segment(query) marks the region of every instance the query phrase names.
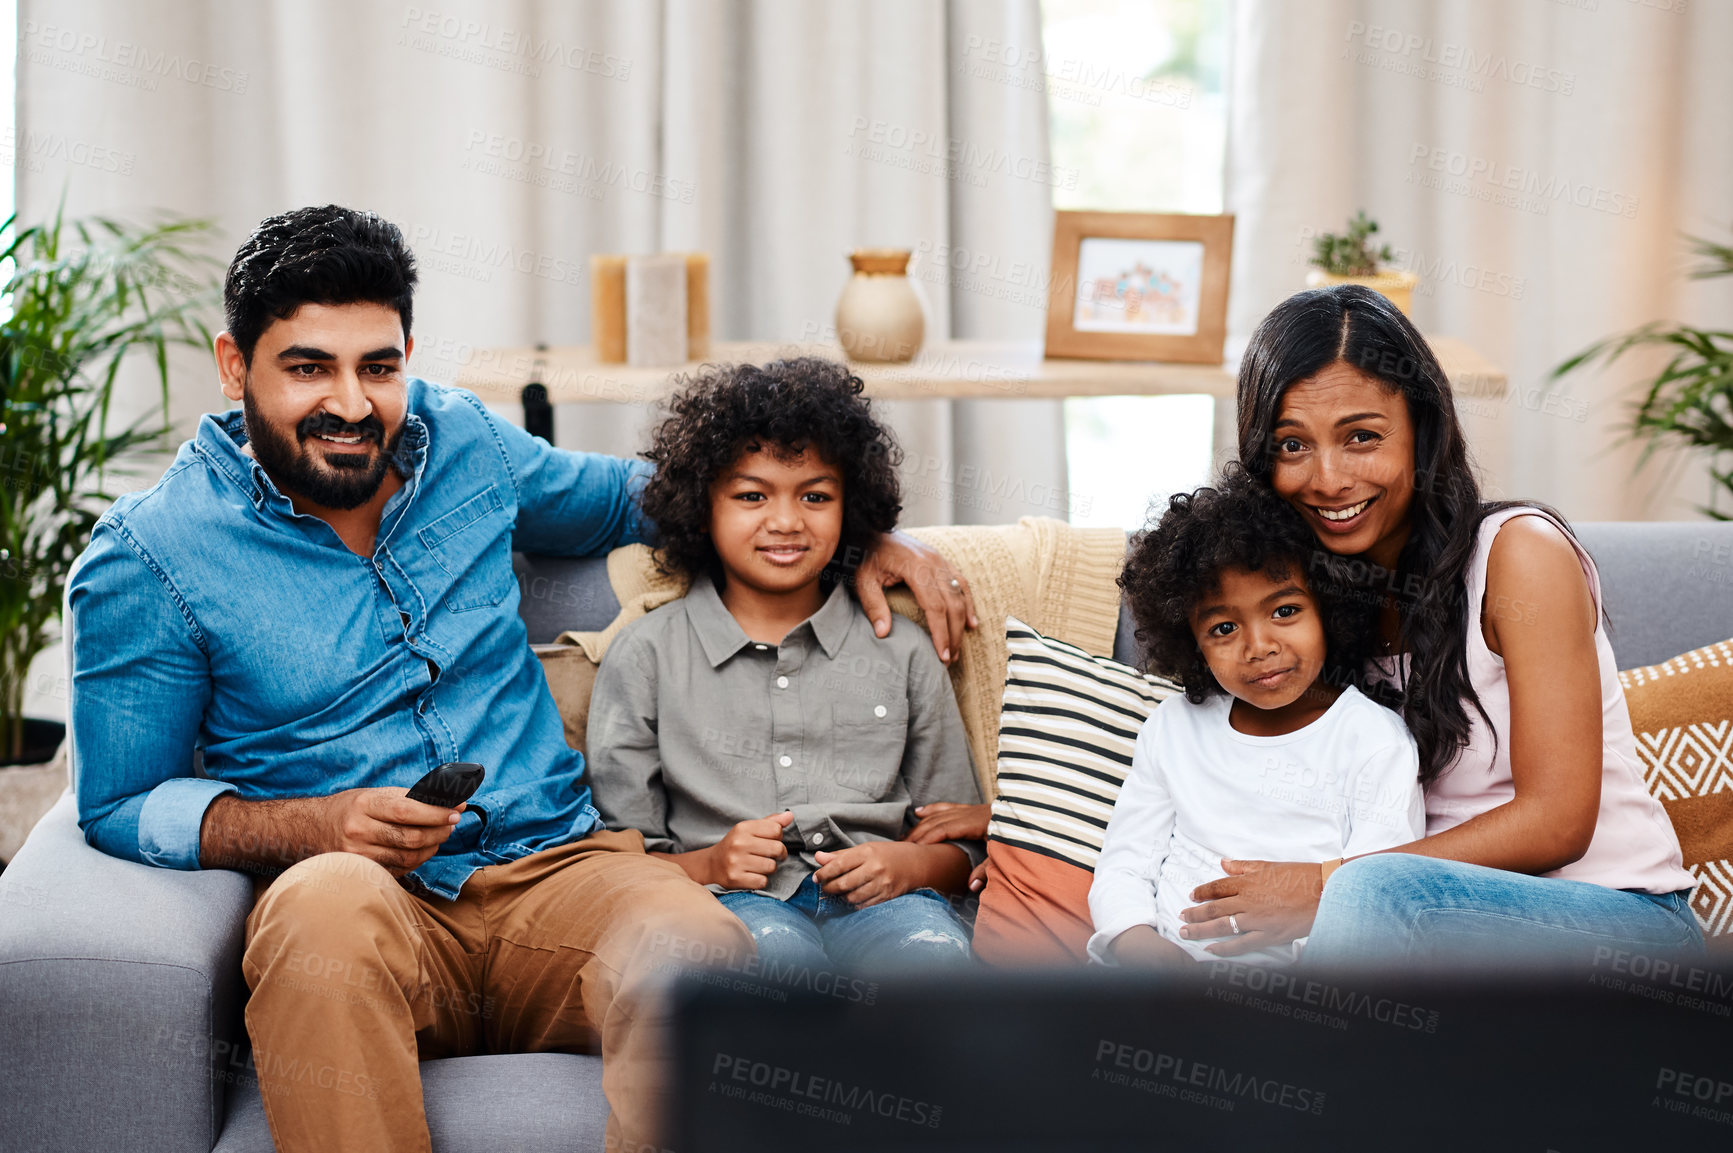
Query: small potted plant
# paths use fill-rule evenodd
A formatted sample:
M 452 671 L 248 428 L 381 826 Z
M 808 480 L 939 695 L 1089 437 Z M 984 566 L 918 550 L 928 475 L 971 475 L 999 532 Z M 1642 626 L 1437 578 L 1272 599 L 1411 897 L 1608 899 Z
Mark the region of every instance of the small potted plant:
M 1420 278 L 1412 271 L 1384 269 L 1382 264 L 1392 259 L 1391 249 L 1386 243 L 1375 249 L 1370 245 L 1371 237 L 1378 232 L 1378 225 L 1361 210 L 1349 221 L 1345 234 L 1324 233 L 1314 238 L 1314 254 L 1309 263 L 1315 266 L 1308 274 L 1307 285 L 1312 288 L 1351 283 L 1366 286 L 1385 295 L 1405 314 L 1411 314 L 1412 293 Z
M 1657 348 L 1668 353 L 1668 360 L 1656 375 L 1642 383 L 1643 393 L 1635 405 L 1627 429 L 1632 438 L 1645 442 L 1639 468 L 1661 447 L 1672 444 L 1704 455 L 1711 478 L 1710 503 L 1699 510 L 1716 521 L 1733 519 L 1733 387 L 1733 331 L 1657 322 L 1602 340 L 1563 362 L 1552 372 L 1553 382 L 1597 360 L 1609 367 L 1632 349 Z M 1687 236 L 1695 255 L 1704 261 L 1689 273 L 1692 280 L 1733 276 L 1733 247 Z

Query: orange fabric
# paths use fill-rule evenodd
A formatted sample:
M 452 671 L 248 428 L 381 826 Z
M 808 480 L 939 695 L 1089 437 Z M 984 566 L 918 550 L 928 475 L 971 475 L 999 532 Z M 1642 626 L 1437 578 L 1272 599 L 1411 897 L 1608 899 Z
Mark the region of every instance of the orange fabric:
M 356 854 L 328 853 L 297 863 L 266 889 L 249 917 L 242 969 L 252 993 L 245 1016 L 267 1120 L 280 1153 L 429 1153 L 418 1059 L 492 1052 L 586 1051 L 600 1034 L 604 1090 L 611 1107 L 608 1148 L 655 1148 L 664 1102 L 664 986 L 674 971 L 694 959 L 751 957 L 755 947 L 743 925 L 674 863 L 645 855 L 640 833 L 606 832 L 474 873 L 455 901 L 412 896 L 377 864 Z
M 987 845 L 987 883 L 982 892 L 973 937 L 974 952 L 985 963 L 998 966 L 1083 964 L 1087 962 L 1086 944 L 1093 930 L 1087 901 L 1093 873 L 1076 865 L 1029 850 L 990 840 Z

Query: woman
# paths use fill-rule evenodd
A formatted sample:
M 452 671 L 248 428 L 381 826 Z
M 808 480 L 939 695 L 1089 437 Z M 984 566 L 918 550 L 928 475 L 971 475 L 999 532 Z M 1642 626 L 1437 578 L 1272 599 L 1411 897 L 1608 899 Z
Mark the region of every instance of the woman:
M 1382 602 L 1380 674 L 1403 690 L 1402 713 L 1419 746 L 1429 819 L 1424 839 L 1347 862 L 1223 862 L 1228 876 L 1198 888 L 1183 932 L 1221 955 L 1248 953 L 1308 935 L 1310 964 L 1386 964 L 1412 960 L 1494 964 L 1586 958 L 1597 945 L 1652 951 L 1701 950 L 1703 938 L 1687 903 L 1694 880 L 1682 867 L 1680 846 L 1663 809 L 1645 790 L 1628 713 L 1604 629 L 1596 568 L 1558 515 L 1532 504 L 1482 503 L 1444 373 L 1419 332 L 1385 297 L 1359 286 L 1301 292 L 1273 310 L 1255 333 L 1239 372 L 1240 458 L 1307 519 L 1322 546 L 1319 563 L 1363 566 Z

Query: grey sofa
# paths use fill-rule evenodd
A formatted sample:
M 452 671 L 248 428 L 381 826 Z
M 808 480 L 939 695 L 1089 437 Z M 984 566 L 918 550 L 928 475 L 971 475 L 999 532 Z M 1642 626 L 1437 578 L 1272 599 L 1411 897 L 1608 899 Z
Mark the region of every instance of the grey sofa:
M 264 1151 L 272 1148 L 247 1056 L 240 1014 L 245 992 L 238 965 L 251 891 L 247 878 L 231 872 L 188 873 L 154 869 L 108 857 L 84 844 L 69 795 L 42 820 L 0 880 L 0 1151 L 160 1150 L 169 1153 Z M 1615 649 L 1622 667 L 1654 663 L 1686 650 L 1733 636 L 1733 524 L 1604 524 L 1579 525 L 1580 535 L 1600 564 Z M 487 1055 L 422 1065 L 434 1146 L 441 1152 L 600 1149 L 607 1105 L 601 1093 L 599 1058 L 580 1055 Z M 521 610 L 532 643 L 551 641 L 562 628 L 600 628 L 617 612 L 602 560 L 519 559 Z M 1122 613 L 1115 656 L 1133 656 L 1129 622 Z

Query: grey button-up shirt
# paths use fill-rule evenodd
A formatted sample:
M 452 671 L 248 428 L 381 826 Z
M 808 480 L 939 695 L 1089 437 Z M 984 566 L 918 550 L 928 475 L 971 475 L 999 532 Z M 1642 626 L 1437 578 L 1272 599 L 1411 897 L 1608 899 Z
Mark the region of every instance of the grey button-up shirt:
M 791 809 L 794 819 L 783 836 L 790 850 L 763 892 L 786 899 L 817 866 L 814 853 L 900 837 L 914 824 L 912 806 L 938 801 L 979 803 L 980 797 L 950 680 L 924 631 L 903 620 L 882 640 L 845 588 L 837 586 L 819 610 L 773 646 L 751 641 L 725 607 L 711 580 L 699 578 L 688 595 L 635 621 L 612 642 L 594 685 L 587 734 L 589 774 L 595 804 L 609 827 L 640 829 L 652 851 L 685 852 L 716 844 L 734 824 Z M 956 842 L 975 864 L 985 855 L 981 842 Z

